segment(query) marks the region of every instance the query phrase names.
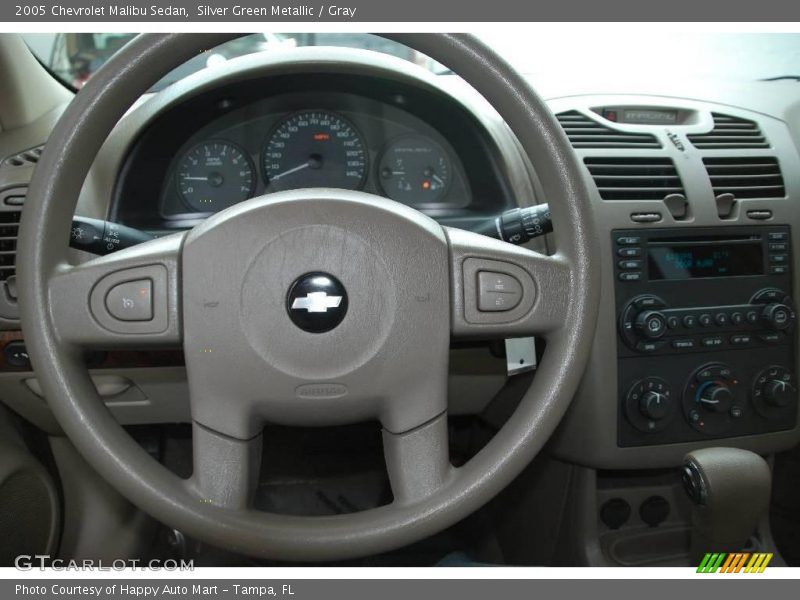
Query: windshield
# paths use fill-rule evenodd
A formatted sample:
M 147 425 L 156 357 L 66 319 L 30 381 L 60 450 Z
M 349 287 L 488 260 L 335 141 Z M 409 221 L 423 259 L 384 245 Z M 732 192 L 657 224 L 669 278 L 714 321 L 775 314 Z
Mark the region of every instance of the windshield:
M 629 79 L 708 79 L 751 80 L 800 75 L 800 34 L 726 33 L 671 33 L 642 31 L 622 36 L 610 36 L 598 25 L 598 31 L 577 28 L 568 36 L 562 28 L 537 29 L 529 35 L 489 34 L 480 37 L 524 73 L 554 79 L 607 79 L 612 77 Z M 234 57 L 281 48 L 304 46 L 339 46 L 370 49 L 402 58 L 423 66 L 436 73 L 448 73 L 443 66 L 400 44 L 373 35 L 360 33 L 259 33 L 246 36 L 216 47 L 189 61 L 162 79 L 153 89 L 158 90 L 194 72 L 223 63 Z M 22 36 L 43 64 L 68 85 L 78 89 L 121 47 L 136 35 L 132 33 L 35 33 Z
M 441 66 L 403 45 L 374 35 L 361 33 L 345 34 L 317 33 L 257 33 L 238 38 L 209 50 L 185 63 L 163 78 L 152 90 L 157 91 L 197 71 L 221 64 L 230 59 L 255 53 L 302 46 L 334 46 L 367 49 L 392 55 L 421 65 L 435 71 L 444 71 Z M 118 50 L 138 34 L 132 33 L 115 33 L 40 33 L 22 34 L 23 38 L 39 60 L 67 85 L 78 89 Z

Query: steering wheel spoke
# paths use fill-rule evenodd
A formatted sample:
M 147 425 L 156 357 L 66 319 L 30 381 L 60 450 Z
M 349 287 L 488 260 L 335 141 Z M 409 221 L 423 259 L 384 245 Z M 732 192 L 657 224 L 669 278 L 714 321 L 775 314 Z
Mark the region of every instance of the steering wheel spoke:
M 478 338 L 520 337 L 536 335 L 546 338 L 564 326 L 570 300 L 569 295 L 571 280 L 569 263 L 559 255 L 549 256 L 468 231 L 446 228 L 450 247 L 451 271 L 452 331 L 454 337 Z
M 250 506 L 256 490 L 260 468 L 263 437 L 262 433 L 250 439 L 237 439 L 215 431 L 195 422 L 193 426 L 193 475 L 188 481 L 189 486 L 201 503 L 232 509 L 244 509 Z
M 409 504 L 427 497 L 441 488 L 455 472 L 449 460 L 447 414 L 443 414 L 409 431 L 402 433 L 392 433 L 384 429 L 383 434 L 384 457 L 395 503 L 402 504 Z
M 52 318 L 58 329 L 58 335 L 65 342 L 80 347 L 103 348 L 133 348 L 179 346 L 181 341 L 179 290 L 180 249 L 184 234 L 176 234 L 148 242 L 75 266 L 62 264 L 50 280 L 49 301 Z

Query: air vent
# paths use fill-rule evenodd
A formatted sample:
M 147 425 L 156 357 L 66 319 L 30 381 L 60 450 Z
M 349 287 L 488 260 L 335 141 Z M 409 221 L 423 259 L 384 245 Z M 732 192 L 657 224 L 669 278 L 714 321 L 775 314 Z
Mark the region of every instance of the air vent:
M 23 151 L 19 153 L 6 158 L 2 163 L 4 166 L 19 167 L 27 167 L 34 166 L 38 161 L 43 151 L 44 145 L 40 145 Z
M 687 136 L 691 143 L 698 149 L 735 149 L 758 148 L 768 148 L 769 144 L 759 127 L 754 121 L 716 113 L 712 113 L 714 127 L 711 132 L 704 134 L 695 134 Z
M 585 158 L 584 162 L 595 182 L 602 199 L 607 200 L 661 200 L 671 194 L 684 194 L 683 186 L 673 162 L 670 158 L 647 158 L 609 157 L 607 158 Z
M 733 194 L 737 199 L 760 198 L 779 198 L 785 196 L 784 182 L 778 162 L 774 157 L 743 157 L 715 158 L 705 157 L 703 161 L 711 181 L 715 196 L 726 193 Z
M 20 218 L 20 211 L 0 211 L 0 282 L 4 282 L 10 277 L 15 275 L 15 264 L 17 241 L 18 229 Z
M 605 126 L 591 118 L 577 111 L 569 111 L 557 114 L 557 119 L 566 133 L 573 147 L 577 149 L 628 148 L 662 148 L 661 144 L 653 135 L 623 132 Z

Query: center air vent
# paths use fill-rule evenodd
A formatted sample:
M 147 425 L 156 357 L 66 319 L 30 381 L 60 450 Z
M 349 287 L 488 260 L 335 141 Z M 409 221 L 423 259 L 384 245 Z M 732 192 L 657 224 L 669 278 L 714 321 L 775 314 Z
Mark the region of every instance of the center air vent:
M 577 149 L 624 148 L 661 148 L 659 141 L 652 135 L 619 131 L 605 126 L 591 118 L 577 111 L 569 111 L 557 114 L 557 119 L 566 133 L 573 147 Z
M 737 157 L 715 158 L 705 157 L 703 161 L 709 175 L 715 196 L 727 193 L 733 194 L 737 199 L 762 198 L 781 198 L 785 196 L 785 189 L 784 182 L 778 162 L 774 157 Z
M 670 194 L 684 194 L 683 185 L 672 160 L 668 158 L 634 158 L 624 157 L 590 158 L 586 157 L 584 162 L 595 182 L 602 200 L 662 200 Z
M 712 113 L 714 128 L 709 133 L 688 135 L 688 139 L 697 149 L 734 149 L 757 148 L 768 148 L 769 144 L 766 138 L 762 133 L 758 125 L 753 121 L 741 118 L 716 113 Z

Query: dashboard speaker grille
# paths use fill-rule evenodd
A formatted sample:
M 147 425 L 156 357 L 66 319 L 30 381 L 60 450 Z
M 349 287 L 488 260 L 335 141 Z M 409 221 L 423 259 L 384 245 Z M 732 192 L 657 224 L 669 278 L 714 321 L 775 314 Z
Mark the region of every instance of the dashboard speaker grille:
M 662 146 L 655 136 L 648 134 L 630 133 L 612 129 L 577 111 L 567 111 L 556 115 L 559 122 L 566 133 L 573 147 L 577 149 L 630 148 L 661 148 Z
M 738 199 L 761 198 L 780 198 L 786 195 L 783 177 L 777 159 L 773 157 L 733 157 L 715 158 L 705 157 L 703 161 L 711 181 L 715 196 L 726 193 L 732 194 Z
M 733 149 L 756 148 L 769 148 L 769 143 L 761 131 L 757 123 L 753 121 L 737 117 L 712 112 L 714 127 L 709 133 L 688 135 L 689 140 L 697 149 Z
M 649 158 L 617 157 L 586 157 L 584 163 L 592 177 L 603 200 L 662 200 L 670 194 L 684 194 L 684 187 L 671 158 L 659 157 Z

